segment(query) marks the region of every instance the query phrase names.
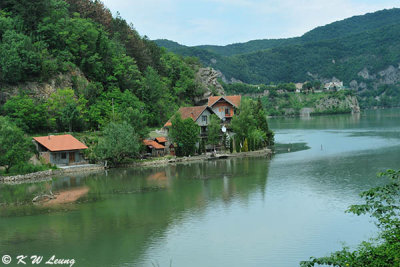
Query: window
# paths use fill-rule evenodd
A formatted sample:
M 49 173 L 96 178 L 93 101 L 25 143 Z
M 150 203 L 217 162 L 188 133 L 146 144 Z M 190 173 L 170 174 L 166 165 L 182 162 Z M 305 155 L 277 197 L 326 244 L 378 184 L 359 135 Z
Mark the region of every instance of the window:
M 205 116 L 202 116 L 202 121 L 206 123 L 207 123 L 207 116 L 203 115 Z
M 225 115 L 228 116 L 230 115 L 230 111 L 229 108 L 226 108 L 225 111 Z
M 61 159 L 66 159 L 66 153 L 64 152 L 62 153 L 61 154 Z

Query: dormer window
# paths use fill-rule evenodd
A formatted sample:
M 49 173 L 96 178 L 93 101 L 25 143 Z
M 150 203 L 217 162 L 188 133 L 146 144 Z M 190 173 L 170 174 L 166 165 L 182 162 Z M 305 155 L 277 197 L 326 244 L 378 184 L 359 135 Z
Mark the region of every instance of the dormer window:
M 229 116 L 230 114 L 230 109 L 229 108 L 225 108 L 225 116 Z
M 205 115 L 202 116 L 202 121 L 206 123 L 207 123 L 207 116 Z

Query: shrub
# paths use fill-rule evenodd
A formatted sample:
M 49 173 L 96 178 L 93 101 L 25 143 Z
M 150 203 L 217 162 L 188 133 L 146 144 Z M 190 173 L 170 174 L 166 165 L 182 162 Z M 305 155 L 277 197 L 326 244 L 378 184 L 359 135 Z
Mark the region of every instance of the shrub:
M 249 150 L 248 145 L 248 141 L 246 137 L 243 145 L 243 146 L 241 150 L 243 152 L 248 152 Z

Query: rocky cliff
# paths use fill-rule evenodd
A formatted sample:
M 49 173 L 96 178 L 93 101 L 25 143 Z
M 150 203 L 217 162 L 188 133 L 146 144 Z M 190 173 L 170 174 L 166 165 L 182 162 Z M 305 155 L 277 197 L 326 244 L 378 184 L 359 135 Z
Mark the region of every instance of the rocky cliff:
M 320 99 L 315 105 L 314 109 L 312 113 L 316 114 L 317 113 L 350 113 L 348 112 L 355 113 L 359 113 L 360 111 L 360 107 L 356 96 L 350 96 L 350 95 L 343 98 L 339 97 L 328 97 Z
M 55 91 L 60 88 L 77 88 L 77 90 L 83 90 L 90 83 L 84 76 L 82 72 L 78 68 L 77 70 L 67 73 L 63 74 L 59 74 L 52 78 L 46 82 L 28 82 L 20 83 L 16 85 L 6 85 L 0 86 L 0 105 L 3 104 L 12 96 L 18 95 L 21 91 L 36 98 L 45 100 Z
M 206 67 L 208 68 L 199 68 L 199 69 L 196 74 L 196 80 L 203 88 L 204 92 L 202 96 L 195 98 L 195 103 L 198 104 L 204 104 L 207 100 L 209 96 L 214 95 L 223 95 L 225 94 L 224 89 L 220 83 L 219 83 L 218 79 L 222 77 L 220 72 L 217 71 L 210 67 Z

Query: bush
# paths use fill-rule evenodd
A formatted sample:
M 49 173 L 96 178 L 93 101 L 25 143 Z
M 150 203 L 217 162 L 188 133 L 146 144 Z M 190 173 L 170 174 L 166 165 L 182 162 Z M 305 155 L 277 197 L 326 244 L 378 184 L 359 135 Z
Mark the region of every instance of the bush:
M 243 145 L 243 146 L 241 150 L 243 152 L 248 152 L 249 150 L 248 145 L 248 141 L 246 137 Z
M 35 165 L 31 163 L 18 163 L 18 164 L 10 168 L 9 173 L 9 175 L 18 175 L 31 173 L 48 170 L 52 168 L 50 164 L 44 165 Z
M 241 149 L 240 143 L 240 139 L 237 137 L 236 136 L 234 140 L 235 142 L 235 149 L 237 153 L 239 153 Z

